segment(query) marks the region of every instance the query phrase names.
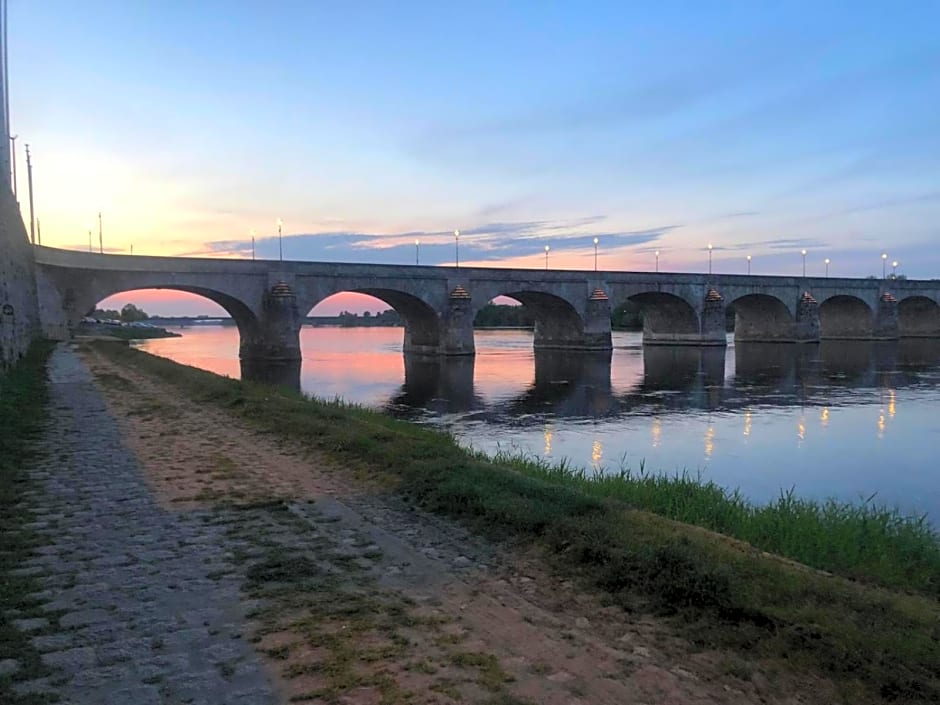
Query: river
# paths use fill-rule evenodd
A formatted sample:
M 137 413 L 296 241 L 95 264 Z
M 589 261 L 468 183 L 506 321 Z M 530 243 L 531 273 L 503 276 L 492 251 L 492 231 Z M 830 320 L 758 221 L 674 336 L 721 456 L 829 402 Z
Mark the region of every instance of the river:
M 326 399 L 339 397 L 419 422 L 447 427 L 463 444 L 486 451 L 513 450 L 602 472 L 644 468 L 648 473 L 690 470 L 761 503 L 792 487 L 800 496 L 854 500 L 869 498 L 940 522 L 940 487 L 936 454 L 940 446 L 940 340 L 907 340 L 889 343 L 827 342 L 812 346 L 729 343 L 728 350 L 643 346 L 639 333 L 614 333 L 612 356 L 533 353 L 531 331 L 477 331 L 475 358 L 438 360 L 406 359 L 401 353 L 401 328 L 303 328 L 302 390 Z M 196 326 L 181 330 L 183 337 L 139 342 L 144 350 L 221 374 L 239 377 L 238 334 L 234 327 Z

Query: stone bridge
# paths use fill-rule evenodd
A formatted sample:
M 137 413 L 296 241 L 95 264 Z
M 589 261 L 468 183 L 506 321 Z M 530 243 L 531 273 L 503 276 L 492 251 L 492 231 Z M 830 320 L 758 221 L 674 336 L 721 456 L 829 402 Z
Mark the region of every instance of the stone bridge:
M 930 281 L 599 271 L 546 270 L 156 257 L 99 254 L 35 247 L 36 273 L 42 324 L 48 337 L 67 338 L 81 318 L 109 295 L 138 289 L 170 289 L 198 294 L 221 305 L 234 319 L 240 332 L 240 358 L 248 365 L 300 360 L 299 332 L 304 318 L 318 303 L 338 292 L 359 292 L 376 297 L 397 311 L 404 322 L 404 352 L 441 355 L 474 354 L 473 321 L 477 312 L 498 295 L 511 297 L 531 309 L 535 319 L 535 348 L 589 351 L 611 349 L 611 311 L 631 301 L 642 307 L 645 344 L 725 345 L 725 310 L 733 306 L 736 341 L 816 342 L 822 339 L 888 340 L 903 337 L 940 337 L 940 280 Z

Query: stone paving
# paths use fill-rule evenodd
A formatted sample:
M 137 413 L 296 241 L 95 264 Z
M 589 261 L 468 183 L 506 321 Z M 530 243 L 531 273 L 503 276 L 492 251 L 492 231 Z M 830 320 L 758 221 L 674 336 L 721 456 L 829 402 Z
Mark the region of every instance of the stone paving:
M 50 359 L 50 418 L 40 445 L 45 454 L 31 474 L 39 487 L 29 501 L 35 510 L 34 528 L 49 542 L 20 570 L 38 576 L 45 590 L 40 594 L 47 617 L 31 616 L 18 624 L 19 629 L 36 633 L 31 642 L 43 653 L 43 661 L 57 670 L 49 677 L 17 684 L 18 693 L 56 693 L 64 703 L 140 705 L 152 704 L 258 705 L 279 702 L 273 685 L 244 634 L 246 605 L 240 603 L 239 581 L 217 512 L 194 510 L 176 514 L 160 508 L 153 500 L 134 457 L 122 444 L 119 432 L 89 374 L 73 352 L 61 345 Z

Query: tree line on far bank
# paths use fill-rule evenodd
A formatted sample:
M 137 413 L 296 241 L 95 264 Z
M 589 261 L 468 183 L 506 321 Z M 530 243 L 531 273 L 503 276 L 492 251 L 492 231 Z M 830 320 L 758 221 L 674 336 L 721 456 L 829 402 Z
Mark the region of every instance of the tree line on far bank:
M 125 323 L 129 323 L 147 320 L 151 317 L 144 311 L 132 303 L 127 303 L 120 311 L 112 309 L 103 309 L 95 308 L 90 316 L 98 320 L 120 321 Z

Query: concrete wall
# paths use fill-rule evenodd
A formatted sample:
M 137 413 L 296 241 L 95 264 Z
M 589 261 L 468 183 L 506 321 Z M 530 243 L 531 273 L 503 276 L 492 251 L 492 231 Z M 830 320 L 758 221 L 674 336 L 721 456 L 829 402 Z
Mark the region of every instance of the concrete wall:
M 4 185 L 0 189 L 0 371 L 5 370 L 22 357 L 38 331 L 38 310 L 33 255 L 23 223 L 12 195 Z

